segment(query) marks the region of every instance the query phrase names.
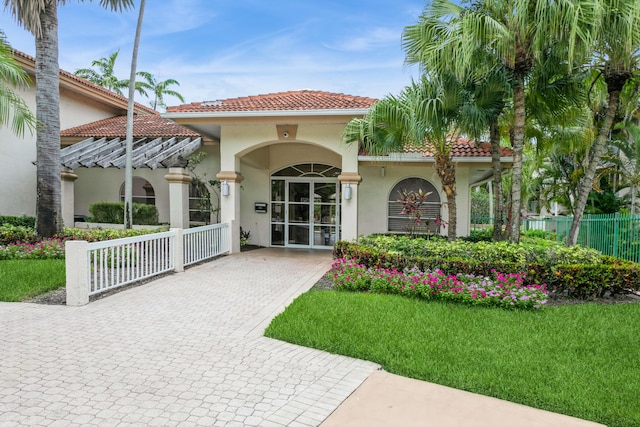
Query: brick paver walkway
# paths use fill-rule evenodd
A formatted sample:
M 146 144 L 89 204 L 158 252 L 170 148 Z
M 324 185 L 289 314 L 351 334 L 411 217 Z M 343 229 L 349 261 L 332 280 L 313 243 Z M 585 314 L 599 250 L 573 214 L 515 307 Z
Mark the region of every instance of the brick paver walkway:
M 51 426 L 81 425 L 120 426 L 130 425 L 159 426 L 313 426 L 319 424 L 377 368 L 375 364 L 292 345 L 263 337 L 262 333 L 270 320 L 296 296 L 310 288 L 330 266 L 330 254 L 326 252 L 273 250 L 263 249 L 225 257 L 111 296 L 82 307 L 50 306 L 21 303 L 0 303 L 0 426 L 26 425 Z

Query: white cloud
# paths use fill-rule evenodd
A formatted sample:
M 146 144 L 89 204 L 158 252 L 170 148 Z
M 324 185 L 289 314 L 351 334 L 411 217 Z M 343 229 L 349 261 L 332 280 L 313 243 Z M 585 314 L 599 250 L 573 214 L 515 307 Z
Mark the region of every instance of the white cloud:
M 353 36 L 337 42 L 331 45 L 328 44 L 324 45 L 328 48 L 341 51 L 354 52 L 366 52 L 392 45 L 399 48 L 401 35 L 398 31 L 388 28 L 377 28 L 372 30 L 368 30 L 361 35 Z

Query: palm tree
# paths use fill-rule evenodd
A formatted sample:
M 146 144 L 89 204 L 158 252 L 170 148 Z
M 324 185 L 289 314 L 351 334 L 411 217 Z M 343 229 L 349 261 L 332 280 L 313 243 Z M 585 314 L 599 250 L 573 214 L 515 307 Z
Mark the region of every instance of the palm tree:
M 5 7 L 10 9 L 17 21 L 35 36 L 36 54 L 36 117 L 39 124 L 36 137 L 37 155 L 36 159 L 37 173 L 36 232 L 40 237 L 50 237 L 62 231 L 61 200 L 60 122 L 59 105 L 58 21 L 57 14 L 57 4 L 64 4 L 66 0 L 5 0 Z M 134 0 L 100 0 L 100 4 L 115 11 L 120 11 L 132 5 Z
M 129 87 L 129 80 L 124 80 L 118 79 L 114 73 L 115 63 L 119 53 L 119 49 L 108 56 L 92 61 L 91 66 L 97 68 L 97 70 L 90 68 L 84 68 L 78 69 L 73 73 L 96 84 L 114 92 L 120 95 L 124 95 L 122 90 Z
M 169 89 L 169 86 L 175 85 L 179 87 L 179 82 L 174 79 L 169 79 L 159 82 L 155 78 L 152 74 L 144 71 L 141 71 L 136 74 L 146 79 L 146 82 L 140 82 L 140 88 L 144 91 L 144 95 L 148 96 L 146 90 L 149 90 L 153 94 L 153 98 L 149 105 L 156 111 L 158 107 L 165 108 L 164 97 L 166 95 L 173 96 L 179 99 L 183 103 L 185 102 L 184 97 L 179 92 Z
M 124 95 L 123 90 L 129 87 L 131 79 L 119 79 L 114 73 L 115 63 L 119 54 L 119 49 L 108 56 L 92 61 L 92 67 L 97 67 L 97 70 L 90 68 L 82 68 L 75 71 L 76 75 L 114 92 L 120 95 Z M 148 96 L 146 90 L 153 88 L 145 82 L 135 81 L 135 89 L 140 95 Z M 136 75 L 149 74 L 145 72 L 137 72 Z
M 458 76 L 462 78 L 468 75 L 501 67 L 509 77 L 513 99 L 513 121 L 511 142 L 513 150 L 511 220 L 513 224 L 511 231 L 511 242 L 519 241 L 519 225 L 521 213 L 521 197 L 522 169 L 526 114 L 525 105 L 525 84 L 535 67 L 539 65 L 547 52 L 554 49 L 562 49 L 566 54 L 566 62 L 571 63 L 579 38 L 588 44 L 590 34 L 588 25 L 594 25 L 598 1 L 560 0 L 545 2 L 532 2 L 528 0 L 484 0 L 473 2 L 470 7 L 462 7 L 448 0 L 434 0 L 421 16 L 418 23 L 405 29 L 403 40 L 409 64 L 419 64 L 427 69 L 441 69 L 453 65 Z M 491 64 L 478 63 L 478 57 L 483 61 L 491 57 Z M 479 50 L 487 55 L 478 55 Z
M 126 145 L 125 168 L 125 190 L 124 213 L 124 225 L 125 229 L 131 229 L 133 224 L 132 214 L 133 208 L 133 189 L 132 191 L 133 175 L 132 167 L 133 159 L 133 134 L 134 98 L 136 87 L 136 81 L 135 81 L 138 51 L 146 0 L 141 0 L 136 30 L 132 55 L 129 84 L 128 104 L 126 126 Z
M 343 132 L 342 138 L 345 143 L 359 142 L 364 150 L 373 155 L 379 155 L 394 152 L 402 152 L 406 146 L 425 147 L 433 154 L 436 171 L 441 181 L 442 188 L 447 198 L 449 217 L 448 240 L 454 240 L 457 236 L 456 184 L 455 167 L 451 155 L 452 144 L 456 141 L 450 135 L 458 135 L 456 119 L 463 104 L 464 97 L 459 84 L 451 75 L 441 78 L 429 77 L 424 74 L 420 80 L 405 88 L 398 97 L 391 95 L 375 103 L 363 119 L 354 119 L 349 122 Z
M 617 138 L 610 142 L 609 152 L 602 157 L 605 162 L 605 167 L 599 170 L 596 177 L 594 188 L 600 190 L 599 184 L 602 178 L 608 176 L 613 176 L 615 181 L 615 186 L 614 191 L 626 188 L 629 189 L 630 200 L 629 205 L 631 215 L 635 215 L 637 207 L 638 189 L 640 189 L 640 126 L 629 121 L 618 123 L 615 127 L 615 131 L 618 133 Z
M 615 123 L 616 114 L 621 106 L 621 94 L 625 91 L 633 92 L 638 89 L 638 80 L 640 68 L 640 2 L 620 0 L 601 0 L 603 7 L 601 13 L 601 24 L 595 44 L 595 54 L 589 63 L 597 73 L 594 86 L 599 83 L 605 84 L 607 93 L 606 108 L 599 123 L 599 127 L 597 137 L 589 153 L 583 177 L 580 181 L 577 201 L 574 208 L 574 216 L 567 240 L 567 246 L 576 245 L 579 232 L 580 223 L 586 207 L 590 191 L 592 190 L 600 160 L 605 152 L 611 131 Z
M 19 136 L 23 136 L 26 127 L 32 132 L 36 130 L 36 119 L 23 99 L 14 92 L 13 88 L 23 89 L 29 86 L 29 77 L 22 69 L 13 57 L 12 49 L 6 40 L 5 34 L 0 30 L 0 126 L 4 126 L 10 124 L 12 131 Z

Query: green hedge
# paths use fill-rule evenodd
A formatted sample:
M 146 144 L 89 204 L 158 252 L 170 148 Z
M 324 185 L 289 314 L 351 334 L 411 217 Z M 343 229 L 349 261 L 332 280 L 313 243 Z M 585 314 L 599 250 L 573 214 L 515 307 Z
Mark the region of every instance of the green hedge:
M 440 248 L 436 251 L 419 251 L 412 245 L 413 252 L 405 253 L 395 250 L 387 251 L 382 248 L 369 245 L 370 240 L 363 239 L 364 243 L 358 243 L 339 241 L 334 245 L 334 258 L 353 259 L 370 268 L 395 268 L 400 269 L 417 267 L 422 271 L 439 269 L 448 274 L 472 274 L 490 276 L 492 271 L 498 271 L 504 273 L 525 273 L 525 284 L 539 284 L 546 283 L 550 293 L 561 294 L 584 299 L 601 297 L 608 293 L 612 295 L 620 294 L 631 290 L 640 291 L 640 264 L 622 261 L 611 257 L 599 256 L 594 263 L 576 263 L 570 260 L 585 256 L 591 260 L 591 251 L 583 252 L 580 247 L 561 249 L 557 247 L 535 260 L 530 261 L 526 255 L 513 248 L 508 248 L 509 253 L 500 260 L 506 246 L 496 243 L 494 248 L 489 248 L 483 242 L 474 244 L 469 242 L 462 242 L 467 246 L 479 245 L 479 247 L 468 249 L 463 257 L 459 252 L 460 246 L 457 242 L 439 244 Z M 524 247 L 524 252 L 531 250 L 525 245 L 511 245 Z M 425 257 L 422 253 L 436 254 Z M 451 247 L 452 251 L 447 251 L 447 246 Z M 570 255 L 573 249 L 576 254 Z M 479 249 L 487 250 L 482 253 Z
M 6 225 L 26 227 L 31 228 L 35 228 L 35 217 L 29 216 L 0 216 L 0 225 Z
M 100 202 L 90 205 L 89 210 L 91 214 L 88 222 L 104 223 L 119 224 L 123 222 L 124 216 L 124 202 Z M 133 203 L 132 210 L 133 223 L 137 225 L 158 225 L 158 212 L 155 205 Z

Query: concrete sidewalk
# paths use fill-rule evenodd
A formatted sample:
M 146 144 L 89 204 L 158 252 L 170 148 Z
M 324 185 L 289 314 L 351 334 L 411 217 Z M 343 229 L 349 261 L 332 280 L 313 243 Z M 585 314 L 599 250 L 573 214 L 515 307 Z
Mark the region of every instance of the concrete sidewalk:
M 333 413 L 322 423 L 320 427 L 384 427 L 388 426 L 419 427 L 584 427 L 594 427 L 602 425 L 501 400 L 395 375 L 382 371 L 377 371 L 372 373 L 358 389 Z
M 328 269 L 332 261 L 330 252 L 275 249 L 262 249 L 224 257 L 116 294 L 81 307 L 51 306 L 23 303 L 0 303 L 0 427 L 31 425 L 48 426 L 318 426 L 324 421 L 326 426 L 475 425 L 499 425 L 493 420 L 510 420 L 508 425 L 555 426 L 586 426 L 590 423 L 569 424 L 568 417 L 553 418 L 557 424 L 525 424 L 530 419 L 547 419 L 548 413 L 505 402 L 386 374 L 376 364 L 277 341 L 262 336 L 265 326 L 297 296 L 310 288 Z M 466 412 L 465 405 L 477 411 Z

